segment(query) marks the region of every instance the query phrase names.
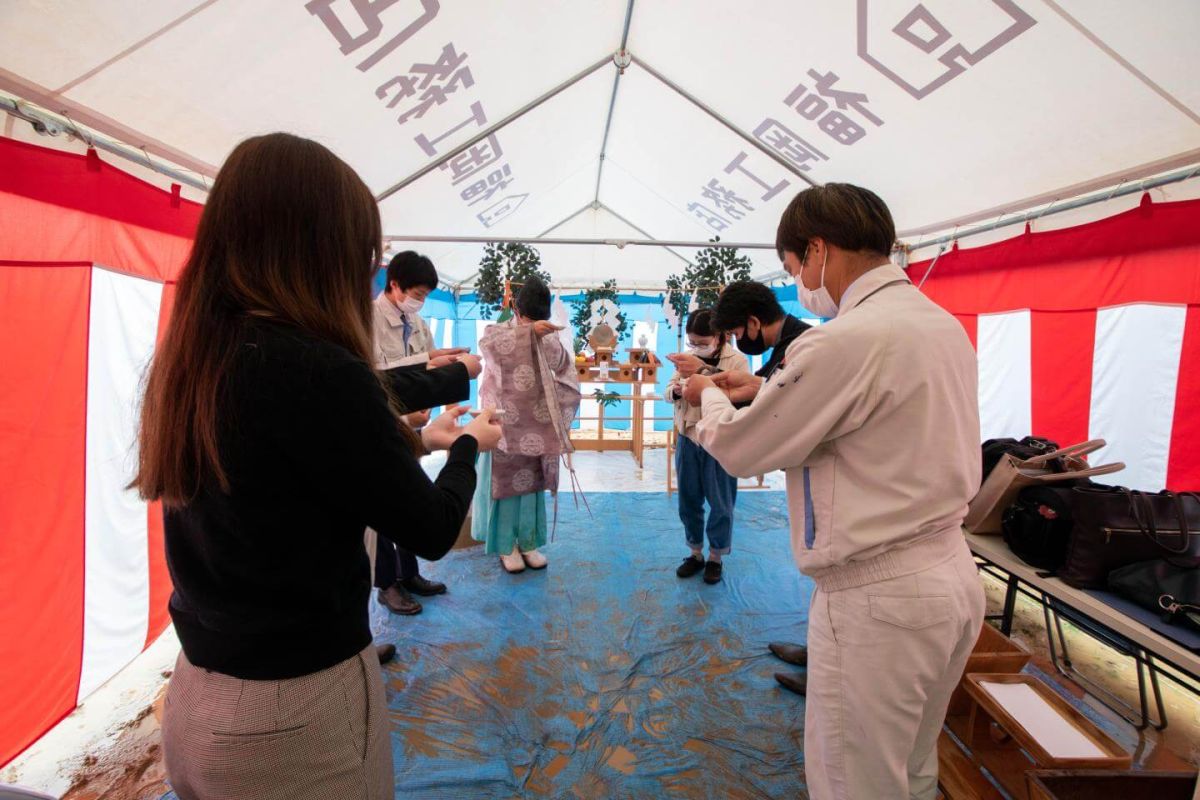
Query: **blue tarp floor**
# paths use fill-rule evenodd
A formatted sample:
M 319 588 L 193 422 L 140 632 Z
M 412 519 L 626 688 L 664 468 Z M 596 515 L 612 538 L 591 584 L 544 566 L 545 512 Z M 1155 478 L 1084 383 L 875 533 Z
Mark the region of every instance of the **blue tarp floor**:
M 393 730 L 397 797 L 441 798 L 580 797 L 719 797 L 774 798 L 803 796 L 803 700 L 775 686 L 773 672 L 789 668 L 768 654 L 767 642 L 778 639 L 803 641 L 811 584 L 797 573 L 789 553 L 784 494 L 780 492 L 742 492 L 738 499 L 733 553 L 726 557 L 725 580 L 716 586 L 675 578 L 674 568 L 687 552 L 674 504 L 664 493 L 589 494 L 591 515 L 562 494 L 556 540 L 544 550 L 551 562 L 549 570 L 510 576 L 481 547 L 454 552 L 423 571 L 450 586 L 448 595 L 428 599 L 420 617 L 398 617 L 373 603 L 372 620 L 379 642 L 396 642 L 399 653 L 385 672 Z

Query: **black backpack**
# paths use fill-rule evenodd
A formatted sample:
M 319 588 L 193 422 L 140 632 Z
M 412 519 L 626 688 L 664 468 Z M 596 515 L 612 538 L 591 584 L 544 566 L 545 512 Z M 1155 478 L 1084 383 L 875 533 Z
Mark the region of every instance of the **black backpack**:
M 1067 486 L 1047 486 L 1029 486 L 1020 492 L 1015 503 L 1005 510 L 1002 519 L 1003 538 L 1015 555 L 1030 566 L 1052 572 L 1056 571 L 1065 563 L 1073 519 L 1071 504 L 1072 488 Z
M 1048 439 L 1028 436 L 1019 441 L 1009 438 L 989 439 L 982 444 L 982 470 L 981 482 L 985 482 L 988 476 L 1005 454 L 1010 453 L 1020 459 L 1027 459 L 1060 449 L 1056 442 Z M 1051 469 L 1055 469 L 1055 465 L 1051 464 Z

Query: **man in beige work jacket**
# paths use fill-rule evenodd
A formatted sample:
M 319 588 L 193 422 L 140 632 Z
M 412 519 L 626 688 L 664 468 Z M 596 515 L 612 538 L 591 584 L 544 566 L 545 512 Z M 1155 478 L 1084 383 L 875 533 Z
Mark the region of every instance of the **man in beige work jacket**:
M 934 798 L 937 790 L 937 739 L 951 695 L 982 624 L 985 603 L 980 578 L 960 528 L 981 474 L 976 359 L 966 334 L 955 319 L 921 294 L 888 258 L 896 234 L 889 209 L 874 193 L 848 184 L 831 184 L 802 191 L 784 211 L 776 242 L 787 271 L 796 279 L 802 305 L 831 321 L 804 334 L 788 348 L 783 367 L 766 380 L 739 373 L 688 381 L 687 399 L 702 406 L 698 440 L 731 474 L 746 477 L 781 468 L 786 473 L 792 547 L 798 567 L 815 582 L 808 627 L 809 665 L 805 728 L 805 770 L 813 800 Z M 732 403 L 751 398 L 752 404 L 737 411 Z
M 428 326 L 419 313 L 427 297 L 439 285 L 436 271 L 429 258 L 412 251 L 406 251 L 393 256 L 387 268 L 387 286 L 374 302 L 373 326 L 376 367 L 382 369 L 423 364 L 430 368 L 449 366 L 468 352 L 466 348 L 436 349 Z M 421 576 L 417 557 L 367 529 L 366 542 L 369 552 L 374 552 L 373 569 L 378 601 L 394 613 L 408 616 L 420 613 L 424 607 L 412 595 L 431 597 L 446 592 L 446 585 Z M 428 421 L 429 415 L 425 412 L 408 416 L 408 423 L 416 429 Z

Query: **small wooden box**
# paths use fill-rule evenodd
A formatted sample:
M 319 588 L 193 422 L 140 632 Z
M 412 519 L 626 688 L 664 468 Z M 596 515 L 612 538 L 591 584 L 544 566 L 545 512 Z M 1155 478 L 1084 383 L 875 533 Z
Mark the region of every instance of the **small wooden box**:
M 591 380 L 593 370 L 590 364 L 584 363 L 582 364 L 577 362 L 576 364 L 578 377 L 580 381 L 587 381 Z
M 595 364 L 598 364 L 613 361 L 613 349 L 605 347 L 595 347 Z
M 635 380 L 635 367 L 631 364 L 619 364 L 615 380 L 626 382 L 630 382 Z
M 965 678 L 968 673 L 1011 674 L 1020 673 L 1031 657 L 1029 651 L 1022 645 L 1007 637 L 985 621 L 966 666 L 959 684 L 952 696 L 947 713 L 948 716 L 965 715 L 970 711 L 971 701 L 965 687 Z
M 1095 798 L 1110 798 L 1124 800 L 1191 800 L 1197 783 L 1197 774 L 1187 772 L 1085 770 L 1037 770 L 1026 773 L 1029 800 L 1091 800 Z
M 971 674 L 966 675 L 966 688 L 972 702 L 966 745 L 973 750 L 979 746 L 1019 747 L 1038 769 L 1098 769 L 1119 770 L 1131 767 L 1132 758 L 1122 747 L 1047 685 L 1033 676 L 1024 674 Z M 1087 740 L 1094 755 L 1055 755 L 1070 750 L 1074 745 L 1049 742 L 1050 733 L 1040 728 L 1034 732 L 1028 729 L 1013 715 L 1018 713 L 1015 706 L 1011 709 L 1004 705 L 985 688 L 984 684 L 1025 684 L 1037 697 L 1040 709 L 1046 706 L 1066 724 L 1065 732 L 1074 729 L 1071 736 Z M 1018 797 L 1022 787 L 1005 787 Z
M 642 382 L 651 383 L 655 383 L 657 378 L 657 364 L 642 364 L 640 371 L 640 378 Z

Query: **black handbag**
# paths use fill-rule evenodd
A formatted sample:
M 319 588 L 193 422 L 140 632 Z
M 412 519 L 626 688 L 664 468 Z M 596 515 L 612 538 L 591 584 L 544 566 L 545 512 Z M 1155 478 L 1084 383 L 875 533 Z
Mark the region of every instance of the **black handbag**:
M 1031 566 L 1052 572 L 1057 571 L 1065 561 L 1073 522 L 1071 510 L 1071 489 L 1059 486 L 1037 485 L 1022 489 L 1015 503 L 1004 511 L 1002 522 L 1002 533 L 1005 541 L 1016 556 Z
M 1163 560 L 1185 570 L 1200 565 L 1200 496 L 1193 492 L 1175 493 L 1168 491 L 1153 494 L 1116 487 L 1090 486 L 1073 488 L 1071 498 L 1074 521 L 1065 562 L 1057 574 L 1063 581 L 1076 588 L 1089 589 L 1105 588 L 1111 571 L 1139 562 Z
M 1164 560 L 1159 559 L 1129 565 L 1113 571 L 1108 578 L 1108 585 L 1111 590 L 1147 609 L 1160 614 L 1164 622 L 1200 631 L 1200 569 L 1176 566 Z

